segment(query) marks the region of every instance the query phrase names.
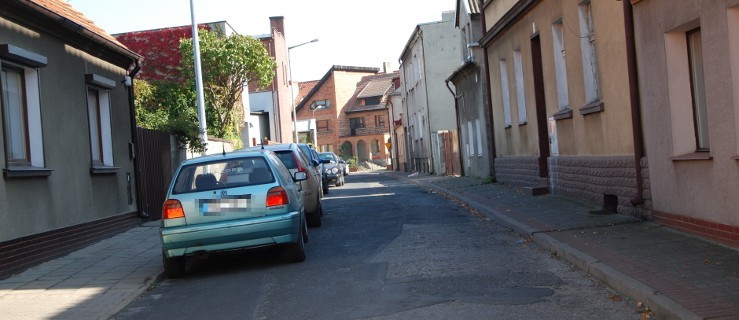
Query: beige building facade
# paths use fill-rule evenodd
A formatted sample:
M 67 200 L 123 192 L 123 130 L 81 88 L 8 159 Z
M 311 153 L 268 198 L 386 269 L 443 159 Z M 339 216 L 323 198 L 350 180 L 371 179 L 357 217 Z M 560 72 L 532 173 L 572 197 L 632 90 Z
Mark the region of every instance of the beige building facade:
M 481 40 L 487 59 L 489 82 L 489 102 L 492 107 L 492 124 L 495 148 L 495 176 L 497 181 L 526 187 L 536 193 L 547 192 L 603 206 L 612 211 L 637 215 L 645 214 L 643 208 L 648 207 L 648 192 L 644 192 L 646 159 L 638 150 L 640 143 L 634 132 L 635 117 L 632 109 L 623 3 L 618 1 L 542 0 L 484 1 L 483 8 L 485 34 Z
M 739 183 L 739 0 L 710 1 L 694 0 L 669 1 L 665 0 L 632 0 L 644 123 L 646 142 L 650 164 L 649 172 L 653 202 L 653 217 L 657 222 L 734 246 L 739 246 L 739 201 L 736 197 Z

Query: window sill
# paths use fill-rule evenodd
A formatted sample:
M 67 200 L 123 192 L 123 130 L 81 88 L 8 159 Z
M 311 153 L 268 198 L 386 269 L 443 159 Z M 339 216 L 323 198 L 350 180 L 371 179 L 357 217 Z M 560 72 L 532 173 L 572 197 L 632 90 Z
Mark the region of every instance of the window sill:
M 508 129 L 512 128 L 512 125 L 510 124 L 506 124 L 508 125 L 505 125 L 504 129 Z
M 96 166 L 92 166 L 90 170 L 90 173 L 94 175 L 112 174 L 116 174 L 119 171 L 120 167 L 97 166 Z
M 670 160 L 675 161 L 689 161 L 708 160 L 712 160 L 712 157 L 709 152 L 695 152 L 689 154 L 678 156 L 673 157 L 669 158 Z
M 601 99 L 596 101 L 592 102 L 582 107 L 581 107 L 579 111 L 581 115 L 585 115 L 602 112 L 604 111 L 604 103 Z
M 573 117 L 573 113 L 571 108 L 567 107 L 553 114 L 553 116 L 554 120 L 558 120 L 569 119 Z
M 739 155 L 731 157 L 732 160 L 738 160 L 739 162 Z
M 519 122 L 518 126 L 519 125 L 520 126 L 527 125 L 528 122 L 526 121 L 522 121 L 524 122 Z
M 3 169 L 3 176 L 6 178 L 16 178 L 39 177 L 43 177 L 50 176 L 53 170 L 45 168 L 34 167 L 26 166 L 18 166 L 16 167 L 10 167 Z

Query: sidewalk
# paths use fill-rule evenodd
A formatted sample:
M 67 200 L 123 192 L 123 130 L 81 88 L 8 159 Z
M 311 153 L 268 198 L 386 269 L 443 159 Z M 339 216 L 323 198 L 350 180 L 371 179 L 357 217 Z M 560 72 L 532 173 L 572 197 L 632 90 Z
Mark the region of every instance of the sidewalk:
M 537 244 L 608 284 L 622 294 L 640 302 L 651 309 L 656 319 L 739 319 L 739 251 L 671 230 L 650 222 L 641 222 L 624 215 L 606 215 L 589 213 L 601 209 L 552 195 L 530 196 L 512 187 L 499 184 L 483 184 L 480 179 L 468 177 L 441 177 L 422 174 L 411 176 L 403 172 L 385 172 L 384 174 L 403 179 L 456 199 L 476 212 L 508 226 Z
M 162 272 L 161 247 L 158 231 L 160 221 L 146 223 L 115 236 L 57 259 L 49 261 L 6 279 L 0 281 L 0 319 L 108 319 L 139 296 L 152 284 Z

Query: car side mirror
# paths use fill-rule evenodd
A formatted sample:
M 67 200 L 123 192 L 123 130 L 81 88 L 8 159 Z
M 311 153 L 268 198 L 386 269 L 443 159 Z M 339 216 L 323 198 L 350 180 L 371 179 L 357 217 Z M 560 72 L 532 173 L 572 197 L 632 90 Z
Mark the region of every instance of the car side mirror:
M 312 162 L 313 166 L 315 167 L 319 166 L 322 162 L 319 160 L 317 160 L 313 159 Z
M 307 175 L 306 172 L 302 171 L 297 171 L 299 172 L 295 172 L 293 176 L 293 180 L 297 182 L 298 181 L 303 181 L 307 179 Z

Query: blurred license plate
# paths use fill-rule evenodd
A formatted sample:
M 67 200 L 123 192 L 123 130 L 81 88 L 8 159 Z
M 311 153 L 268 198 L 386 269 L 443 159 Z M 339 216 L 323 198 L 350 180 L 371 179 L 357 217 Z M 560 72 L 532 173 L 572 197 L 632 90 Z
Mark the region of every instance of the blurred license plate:
M 218 216 L 230 213 L 235 213 L 239 212 L 243 213 L 247 212 L 249 208 L 250 196 L 246 197 L 219 199 L 201 199 L 199 205 L 202 215 L 207 216 Z

